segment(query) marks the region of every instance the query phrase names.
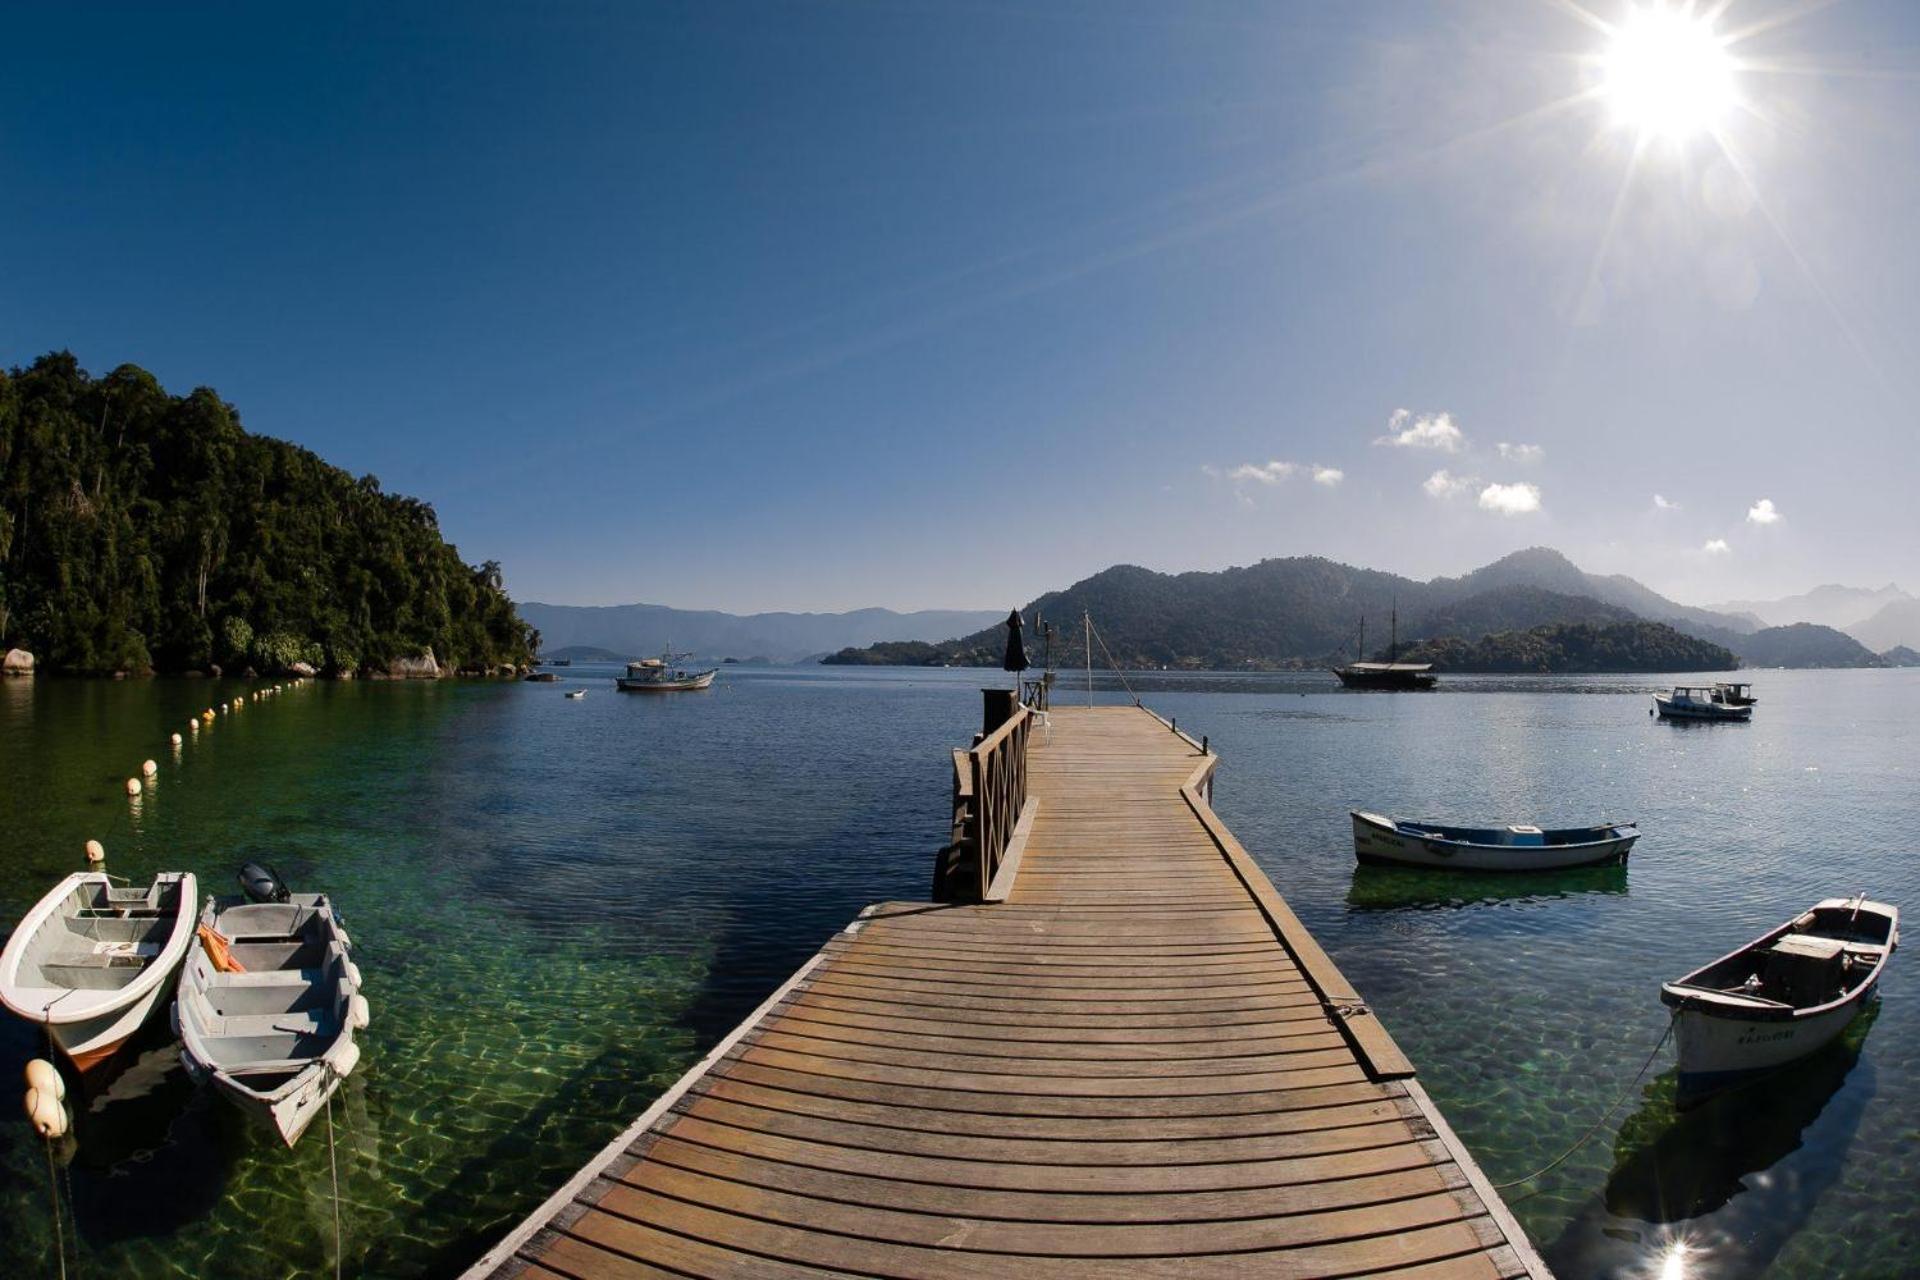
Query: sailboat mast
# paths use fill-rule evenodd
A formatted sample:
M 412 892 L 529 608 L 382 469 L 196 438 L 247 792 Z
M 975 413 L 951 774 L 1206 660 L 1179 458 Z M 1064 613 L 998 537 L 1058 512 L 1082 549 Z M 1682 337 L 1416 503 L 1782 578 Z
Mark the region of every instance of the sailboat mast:
M 1389 664 L 1397 662 L 1397 600 L 1393 606 L 1390 615 L 1390 623 L 1391 629 L 1390 638 Z
M 1087 691 L 1087 706 L 1091 706 L 1093 702 L 1093 687 L 1091 653 L 1091 630 L 1090 611 L 1083 611 L 1083 616 L 1086 659 Z

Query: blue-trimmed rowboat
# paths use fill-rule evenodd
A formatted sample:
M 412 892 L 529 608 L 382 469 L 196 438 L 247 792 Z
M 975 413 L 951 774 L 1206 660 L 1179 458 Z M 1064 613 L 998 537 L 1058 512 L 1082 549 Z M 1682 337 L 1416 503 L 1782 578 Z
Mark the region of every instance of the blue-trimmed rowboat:
M 1661 988 L 1661 1001 L 1673 1009 L 1679 1062 L 1679 1101 L 1683 1106 L 1809 1055 L 1837 1037 L 1865 1007 L 1898 943 L 1898 908 L 1859 897 L 1827 899 L 1743 947 Z
M 1553 870 L 1624 862 L 1639 834 L 1635 823 L 1609 823 L 1585 828 L 1543 829 L 1536 826 L 1466 827 L 1392 818 L 1360 811 L 1351 812 L 1356 856 L 1360 863 L 1501 872 Z

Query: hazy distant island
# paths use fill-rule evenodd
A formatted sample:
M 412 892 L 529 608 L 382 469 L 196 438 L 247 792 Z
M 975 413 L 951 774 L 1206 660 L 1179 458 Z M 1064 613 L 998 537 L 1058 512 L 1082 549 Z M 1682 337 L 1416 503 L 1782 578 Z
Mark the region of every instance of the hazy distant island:
M 1281 558 L 1214 572 L 1162 573 L 1122 564 L 1034 600 L 1021 611 L 1035 632 L 1027 640 L 1030 658 L 1042 662 L 1046 646 L 1043 622 L 1054 624 L 1053 659 L 1062 668 L 1085 663 L 1080 616 L 1089 611 L 1106 645 L 1093 656 L 1135 668 L 1277 670 L 1328 665 L 1359 656 L 1359 621 L 1366 618 L 1366 657 L 1386 658 L 1389 617 L 1398 613 L 1400 657 L 1455 671 L 1624 672 L 1719 670 L 1748 666 L 1880 666 L 1887 661 L 1838 629 L 1810 623 L 1770 628 L 1749 613 L 1726 613 L 1679 604 L 1626 576 L 1589 574 L 1551 548 L 1529 548 L 1459 577 L 1421 581 L 1314 557 Z M 998 666 L 1004 647 L 1004 629 L 995 625 L 945 641 L 903 640 L 845 648 L 821 660 L 834 665 Z
M 481 674 L 530 664 L 539 642 L 504 591 L 498 564 L 469 565 L 442 537 L 431 505 L 383 490 L 373 475 L 355 477 L 302 448 L 242 430 L 238 411 L 208 388 L 170 396 L 150 373 L 130 364 L 93 378 L 66 352 L 0 374 L 0 648 L 33 652 L 41 669 L 89 674 L 308 669 L 339 675 Z

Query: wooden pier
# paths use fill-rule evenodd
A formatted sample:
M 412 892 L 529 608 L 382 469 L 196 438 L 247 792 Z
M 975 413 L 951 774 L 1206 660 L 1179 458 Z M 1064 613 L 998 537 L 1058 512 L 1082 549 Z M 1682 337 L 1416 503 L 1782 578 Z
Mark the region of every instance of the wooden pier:
M 884 1276 L 905 1280 L 1151 1277 L 1548 1277 L 1548 1271 L 1415 1078 L 1412 1066 L 1209 805 L 1216 755 L 1135 706 L 1020 711 L 955 761 L 955 844 L 943 880 L 975 903 L 885 903 L 866 910 L 609 1147 L 467 1274 L 538 1278 Z

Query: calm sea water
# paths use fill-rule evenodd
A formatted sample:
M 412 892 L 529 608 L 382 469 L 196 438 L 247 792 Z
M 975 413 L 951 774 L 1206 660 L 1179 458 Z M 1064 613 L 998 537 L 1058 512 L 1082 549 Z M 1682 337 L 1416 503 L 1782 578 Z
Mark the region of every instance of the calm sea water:
M 184 866 L 220 890 L 248 857 L 275 863 L 296 888 L 333 891 L 351 925 L 375 1015 L 362 1064 L 333 1109 L 349 1275 L 453 1275 L 576 1168 L 864 904 L 922 897 L 947 821 L 948 748 L 977 728 L 980 672 L 728 669 L 708 695 L 620 697 L 604 669 L 574 667 L 565 685 L 315 684 L 227 717 L 176 754 L 166 737 L 239 681 L 0 683 L 0 919 L 12 922 L 98 837 L 122 876 Z M 1920 1274 L 1920 1020 L 1905 956 L 1894 961 L 1879 1008 L 1840 1046 L 1788 1074 L 1679 1117 L 1672 1107 L 1671 1049 L 1633 1083 L 1666 1024 L 1657 986 L 1825 896 L 1857 891 L 1919 904 L 1920 672 L 1758 673 L 1762 704 L 1752 725 L 1674 726 L 1646 716 L 1651 679 L 1455 680 L 1437 695 L 1348 695 L 1317 677 L 1155 677 L 1134 686 L 1224 754 L 1215 804 L 1420 1066 L 1422 1078 L 1495 1182 L 1519 1177 L 1553 1159 L 1620 1100 L 1590 1144 L 1547 1176 L 1507 1193 L 1517 1214 L 1563 1278 L 1652 1275 L 1682 1241 L 1688 1277 L 1890 1277 Z M 53 1174 L 81 1242 L 81 1275 L 310 1276 L 334 1260 L 326 1125 L 289 1154 L 187 1082 L 162 1031 L 81 1114 Z M 1639 819 L 1644 835 L 1629 868 L 1496 880 L 1355 868 L 1345 810 L 1358 805 L 1416 817 L 1579 823 Z M 18 1118 L 0 1124 L 0 1260 L 41 1275 L 54 1253 L 46 1153 Z M 0 1078 L 17 1081 L 39 1033 L 0 1021 Z M 134 805 L 120 786 L 151 755 L 158 782 Z

